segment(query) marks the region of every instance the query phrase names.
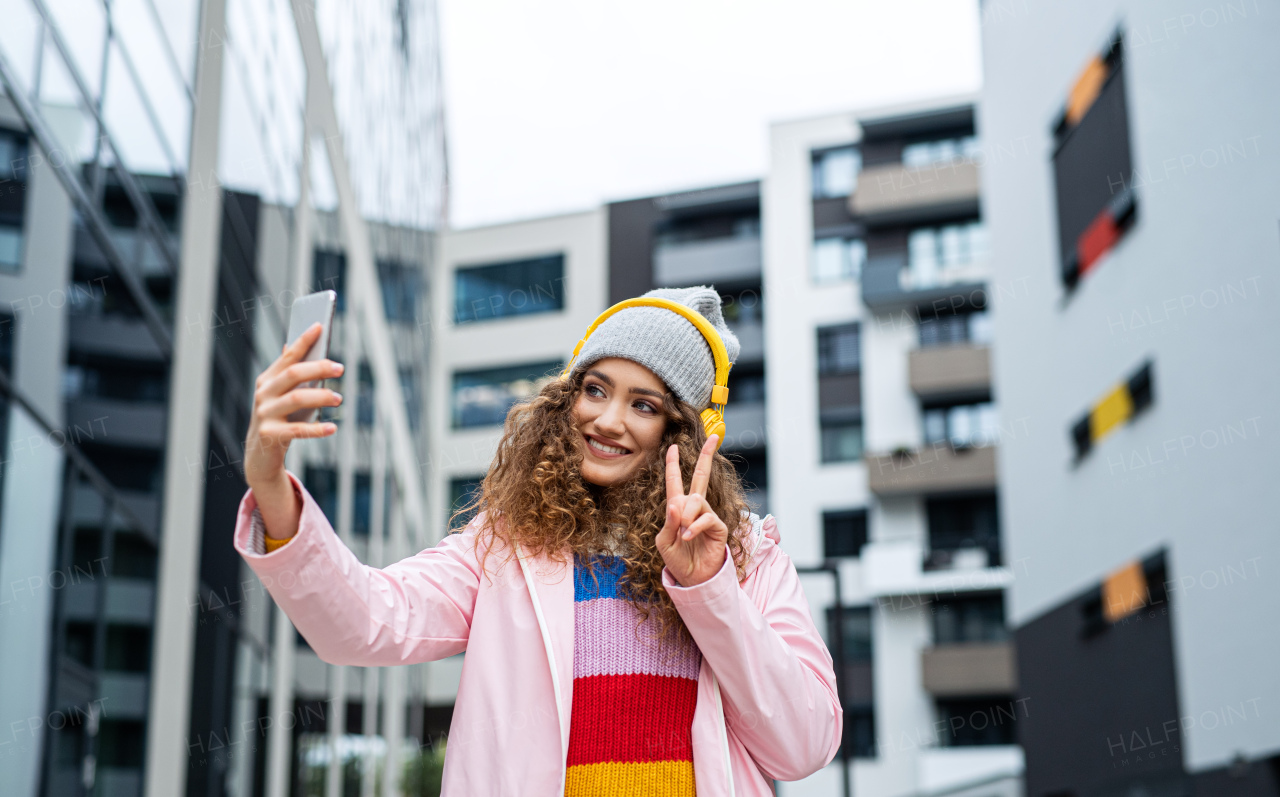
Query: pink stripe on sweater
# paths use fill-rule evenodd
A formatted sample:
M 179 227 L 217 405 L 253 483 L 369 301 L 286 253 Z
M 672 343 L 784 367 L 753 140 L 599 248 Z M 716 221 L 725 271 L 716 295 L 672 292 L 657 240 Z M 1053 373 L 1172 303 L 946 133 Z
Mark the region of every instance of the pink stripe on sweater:
M 601 675 L 647 674 L 697 679 L 702 656 L 692 641 L 676 642 L 658 639 L 655 635 L 658 627 L 656 617 L 652 616 L 639 624 L 639 613 L 628 601 L 620 599 L 596 598 L 575 603 L 575 635 L 574 678 Z

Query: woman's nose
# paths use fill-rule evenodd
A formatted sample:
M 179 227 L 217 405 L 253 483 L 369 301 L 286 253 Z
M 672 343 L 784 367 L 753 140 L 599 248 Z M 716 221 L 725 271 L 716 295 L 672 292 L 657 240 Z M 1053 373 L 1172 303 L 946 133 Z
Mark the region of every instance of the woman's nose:
M 596 420 L 597 427 L 603 432 L 616 438 L 621 436 L 625 430 L 625 425 L 623 421 L 623 414 L 626 409 L 611 402 Z

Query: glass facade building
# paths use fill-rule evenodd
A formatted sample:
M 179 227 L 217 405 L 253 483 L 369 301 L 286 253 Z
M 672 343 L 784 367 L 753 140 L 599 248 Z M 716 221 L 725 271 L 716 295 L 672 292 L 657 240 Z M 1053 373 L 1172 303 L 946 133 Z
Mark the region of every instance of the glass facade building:
M 311 4 L 247 0 L 71 2 L 64 0 L 4 0 L 0 5 L 0 484 L 0 795 L 334 795 L 395 789 L 402 764 L 426 735 L 420 669 L 349 671 L 320 663 L 237 557 L 229 540 L 244 484 L 241 468 L 255 375 L 281 351 L 291 300 L 332 276 L 346 311 L 335 326 L 332 357 L 348 363 L 349 384 L 334 386 L 353 399 L 335 413 L 340 434 L 290 451 L 289 468 L 314 484 L 338 530 L 363 560 L 380 565 L 429 543 L 420 466 L 428 449 L 423 414 L 429 329 L 425 311 L 434 237 L 445 207 L 445 164 L 436 11 L 433 0 L 324 0 Z

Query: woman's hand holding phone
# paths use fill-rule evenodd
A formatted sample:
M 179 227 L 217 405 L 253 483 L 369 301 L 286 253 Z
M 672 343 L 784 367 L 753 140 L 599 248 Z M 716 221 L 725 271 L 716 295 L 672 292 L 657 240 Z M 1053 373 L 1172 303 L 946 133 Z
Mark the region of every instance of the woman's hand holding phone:
M 329 422 L 298 422 L 288 420 L 288 415 L 298 410 L 338 406 L 342 401 L 342 395 L 323 387 L 297 387 L 303 383 L 339 377 L 343 372 L 343 365 L 329 360 L 303 361 L 321 333 L 322 325 L 316 322 L 295 340 L 285 345 L 282 355 L 263 371 L 256 380 L 253 409 L 246 441 L 244 463 L 246 481 L 253 492 L 262 513 L 268 536 L 281 539 L 292 537 L 296 532 L 301 508 L 284 468 L 285 455 L 289 445 L 295 439 L 328 437 L 336 432 L 336 425 Z

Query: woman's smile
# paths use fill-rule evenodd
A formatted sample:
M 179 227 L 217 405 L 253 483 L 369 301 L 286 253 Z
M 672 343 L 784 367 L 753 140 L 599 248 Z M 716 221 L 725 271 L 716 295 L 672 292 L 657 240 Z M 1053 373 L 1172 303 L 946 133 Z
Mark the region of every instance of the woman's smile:
M 582 433 L 587 442 L 587 448 L 590 453 L 604 459 L 614 459 L 632 453 L 629 449 L 608 442 L 603 438 L 590 434 Z

